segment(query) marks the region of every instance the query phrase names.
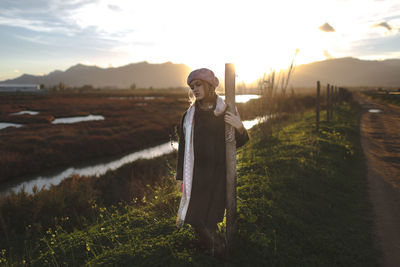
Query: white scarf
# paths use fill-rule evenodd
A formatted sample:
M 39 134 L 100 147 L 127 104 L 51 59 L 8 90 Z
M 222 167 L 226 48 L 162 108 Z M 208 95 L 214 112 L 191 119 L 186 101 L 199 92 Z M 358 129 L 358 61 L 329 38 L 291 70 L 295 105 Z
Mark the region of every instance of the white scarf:
M 193 135 L 194 123 L 195 105 L 191 105 L 187 111 L 183 124 L 183 130 L 185 137 L 184 159 L 183 168 L 183 185 L 182 196 L 178 212 L 177 221 L 176 223 L 178 227 L 182 226 L 185 220 L 186 215 L 190 200 L 192 187 L 193 174 L 194 160 Z M 223 114 L 226 108 L 226 105 L 224 101 L 221 97 L 217 95 L 216 107 L 214 111 L 214 115 L 219 116 Z

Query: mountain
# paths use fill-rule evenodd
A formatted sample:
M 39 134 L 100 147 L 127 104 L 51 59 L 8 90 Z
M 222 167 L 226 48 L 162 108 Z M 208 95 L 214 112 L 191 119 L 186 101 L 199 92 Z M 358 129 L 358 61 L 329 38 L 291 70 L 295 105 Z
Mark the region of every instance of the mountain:
M 317 79 L 323 84 L 329 83 L 340 86 L 381 86 L 400 87 L 400 59 L 391 59 L 379 61 L 362 60 L 354 58 L 336 58 L 297 66 L 291 81 L 292 87 L 306 87 L 315 86 Z
M 91 85 L 95 87 L 105 87 L 128 88 L 134 83 L 137 88 L 147 88 L 152 87 L 157 88 L 180 87 L 186 86 L 186 78 L 192 69 L 183 64 L 175 64 L 168 62 L 161 64 L 152 64 L 145 62 L 140 62 L 115 68 L 102 68 L 95 66 L 90 66 L 79 64 L 71 67 L 65 71 L 55 71 L 43 76 L 37 76 L 25 74 L 15 79 L 7 80 L 0 83 L 7 84 L 43 84 L 47 86 L 57 85 L 61 82 L 68 86 L 76 87 L 80 87 L 84 85 Z M 297 66 L 290 82 L 293 87 L 314 87 L 318 79 L 323 84 L 329 83 L 340 86 L 385 86 L 400 87 L 400 59 L 391 59 L 380 61 L 376 61 L 362 60 L 354 58 L 336 58 Z
M 61 82 L 67 86 L 78 87 L 85 85 L 91 85 L 94 87 L 105 87 L 128 88 L 133 84 L 138 88 L 147 88 L 151 87 L 158 88 L 179 87 L 186 86 L 186 78 L 192 69 L 183 64 L 175 64 L 168 62 L 161 64 L 151 64 L 147 62 L 140 62 L 115 68 L 102 68 L 95 66 L 90 66 L 79 64 L 71 67 L 65 71 L 55 71 L 43 76 L 37 76 L 25 74 L 15 79 L 12 79 L 1 82 L 3 84 L 43 84 L 47 86 L 57 85 Z

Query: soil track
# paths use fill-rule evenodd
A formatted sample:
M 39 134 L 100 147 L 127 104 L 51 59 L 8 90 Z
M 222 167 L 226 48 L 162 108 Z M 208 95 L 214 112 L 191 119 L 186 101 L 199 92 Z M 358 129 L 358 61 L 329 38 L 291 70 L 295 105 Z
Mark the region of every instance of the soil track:
M 390 267 L 400 266 L 400 107 L 388 104 L 384 104 L 368 98 L 360 94 L 355 94 L 355 98 L 361 105 L 363 109 L 363 113 L 361 119 L 361 129 L 362 145 L 366 159 L 368 168 L 368 175 L 369 191 L 374 213 L 374 232 L 377 246 L 382 252 L 382 265 Z

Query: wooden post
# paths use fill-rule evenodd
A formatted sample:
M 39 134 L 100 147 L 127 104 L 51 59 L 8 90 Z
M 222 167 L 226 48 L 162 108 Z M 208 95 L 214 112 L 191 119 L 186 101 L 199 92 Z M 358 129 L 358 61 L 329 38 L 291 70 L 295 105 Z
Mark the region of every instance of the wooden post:
M 333 86 L 333 100 L 332 98 L 333 102 L 332 100 L 333 110 L 336 108 L 336 86 L 337 85 Z
M 327 88 L 326 104 L 326 114 L 327 122 L 329 122 L 330 118 L 330 86 L 328 83 Z
M 335 107 L 335 86 L 333 85 L 331 85 L 331 90 L 330 94 L 331 92 L 330 111 L 330 117 L 331 121 L 333 119 L 333 115 Z
M 334 104 L 333 106 L 334 102 L 334 86 L 332 85 L 330 85 L 330 94 L 329 109 L 330 113 L 329 116 L 331 122 L 332 120 L 333 114 Z
M 331 92 L 330 97 L 331 95 L 330 100 L 330 120 L 333 120 L 333 115 L 335 106 L 334 105 L 335 101 L 334 103 L 335 99 L 334 87 L 335 86 L 331 85 L 331 89 L 330 94 Z
M 335 85 L 334 89 L 335 87 L 335 93 L 333 99 L 333 105 L 335 108 L 336 110 L 337 102 L 337 86 Z
M 336 89 L 335 88 L 336 92 L 336 104 L 338 107 L 339 103 L 339 87 L 338 86 L 335 87 Z
M 317 87 L 316 104 L 316 129 L 318 133 L 319 130 L 320 113 L 320 81 L 317 81 Z
M 337 104 L 339 107 L 340 103 L 340 87 L 337 86 Z
M 338 86 L 336 86 L 336 105 L 339 106 L 340 102 L 340 90 Z
M 235 132 L 233 127 L 229 124 L 225 124 L 226 142 L 226 175 L 227 173 L 226 182 L 226 236 L 228 251 L 232 248 L 232 243 L 233 237 L 236 231 L 237 225 L 237 213 L 236 190 L 236 147 Z M 226 63 L 225 66 L 225 100 L 227 105 L 230 112 L 236 113 L 235 108 L 235 69 L 233 63 Z

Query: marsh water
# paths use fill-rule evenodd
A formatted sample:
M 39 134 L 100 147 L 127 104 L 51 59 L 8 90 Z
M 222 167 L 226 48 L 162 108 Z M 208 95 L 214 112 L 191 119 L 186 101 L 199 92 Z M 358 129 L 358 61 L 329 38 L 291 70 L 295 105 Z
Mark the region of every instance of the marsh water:
M 65 179 L 73 175 L 88 176 L 95 176 L 97 177 L 103 175 L 110 170 L 116 170 L 125 164 L 130 163 L 139 159 L 149 159 L 173 152 L 178 146 L 177 142 L 168 142 L 163 144 L 119 157 L 110 158 L 108 159 L 70 167 L 65 169 L 52 172 L 48 172 L 38 176 L 30 177 L 23 179 L 26 181 L 20 181 L 3 185 L 0 190 L 0 195 L 6 194 L 11 190 L 18 192 L 23 188 L 29 194 L 33 193 L 33 189 L 35 186 L 39 189 L 43 188 L 47 188 L 51 185 L 58 185 Z
M 103 120 L 105 119 L 104 116 L 100 115 L 91 115 L 91 114 L 87 116 L 66 117 L 64 118 L 57 118 L 52 121 L 52 124 L 67 124 L 80 122 L 85 121 L 92 121 Z
M 24 114 L 33 115 L 37 115 L 40 113 L 37 111 L 24 110 L 22 111 L 14 113 L 11 113 L 11 115 L 26 115 Z
M 260 98 L 260 95 L 246 94 L 248 95 L 236 95 L 235 98 L 235 102 L 238 103 L 245 103 L 249 101 L 249 100 L 256 99 Z M 221 96 L 224 100 L 225 100 L 225 96 Z
M 104 116 L 100 115 L 94 115 L 90 114 L 87 116 L 80 116 L 70 117 L 56 118 L 50 123 L 55 124 L 68 124 L 86 121 L 90 121 L 105 120 Z M 0 130 L 3 129 L 10 127 L 14 127 L 18 128 L 24 126 L 24 124 L 20 124 L 5 122 L 0 122 Z M 34 115 L 32 116 L 39 114 L 39 112 L 35 111 L 24 110 L 19 112 L 9 114 L 14 116 L 27 114 L 30 115 Z
M 3 129 L 10 127 L 14 127 L 18 128 L 23 126 L 22 124 L 10 123 L 4 122 L 0 122 L 0 130 Z
M 380 109 L 369 109 L 368 112 L 373 113 L 380 113 L 383 111 Z

